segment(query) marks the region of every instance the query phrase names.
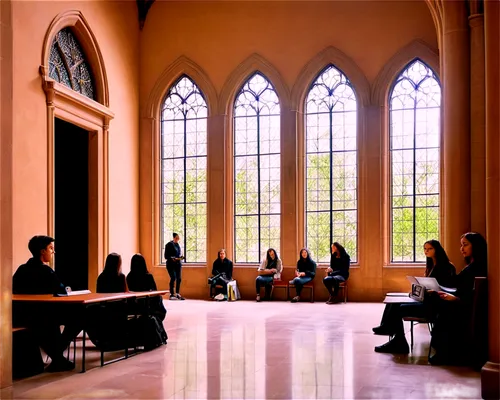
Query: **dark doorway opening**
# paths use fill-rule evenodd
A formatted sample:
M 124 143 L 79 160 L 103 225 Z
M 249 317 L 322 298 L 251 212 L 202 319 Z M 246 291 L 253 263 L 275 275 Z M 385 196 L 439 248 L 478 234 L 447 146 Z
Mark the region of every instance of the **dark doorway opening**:
M 55 252 L 55 271 L 65 286 L 70 286 L 72 290 L 79 290 L 88 289 L 89 233 L 89 132 L 75 125 L 56 118 L 55 120 L 54 179 Z

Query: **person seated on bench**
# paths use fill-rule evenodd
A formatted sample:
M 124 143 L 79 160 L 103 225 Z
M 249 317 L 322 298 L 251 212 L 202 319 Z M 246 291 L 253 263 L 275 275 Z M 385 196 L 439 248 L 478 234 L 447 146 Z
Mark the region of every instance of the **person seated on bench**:
M 266 253 L 266 257 L 262 262 L 258 269 L 259 276 L 257 276 L 256 281 L 256 301 L 259 302 L 261 301 L 260 292 L 261 285 L 265 287 L 265 300 L 270 300 L 272 286 L 274 279 L 280 279 L 283 267 L 282 262 L 274 248 L 269 248 Z
M 42 303 L 29 303 L 13 302 L 13 324 L 25 326 L 33 332 L 33 336 L 37 339 L 39 345 L 52 360 L 46 371 L 51 372 L 68 371 L 74 369 L 74 364 L 66 359 L 63 354 L 65 350 L 82 329 L 76 316 L 72 317 L 68 315 L 54 315 L 53 309 Z M 40 235 L 32 237 L 29 242 L 28 247 L 33 256 L 24 264 L 19 267 L 13 277 L 13 294 L 67 294 L 65 287 L 61 282 L 56 274 L 48 264 L 51 262 L 54 252 L 54 241 L 52 237 Z M 60 325 L 64 325 L 64 330 L 61 335 Z
M 309 282 L 312 281 L 316 273 L 316 262 L 311 259 L 309 251 L 304 247 L 300 252 L 300 257 L 297 263 L 297 268 L 295 272 L 296 277 L 288 283 L 295 286 L 296 292 L 296 296 L 290 301 L 293 303 L 300 301 L 300 296 L 304 285 Z
M 131 264 L 130 271 L 126 278 L 128 289 L 135 292 L 148 291 L 156 291 L 157 287 L 153 275 L 148 272 L 146 261 L 141 254 L 135 254 L 131 260 Z M 150 308 L 149 313 L 157 318 L 161 322 L 165 319 L 167 311 L 164 306 L 162 296 L 156 296 L 149 299 Z
M 110 253 L 107 257 L 105 262 L 105 266 L 103 272 L 99 276 L 97 280 L 97 293 L 122 293 L 128 291 L 127 286 L 126 279 L 125 275 L 121 271 L 122 259 L 120 255 L 116 253 Z
M 330 295 L 327 304 L 334 304 L 339 291 L 339 286 L 341 282 L 346 282 L 349 276 L 350 258 L 343 246 L 341 246 L 338 242 L 334 242 L 331 246 L 331 256 L 330 267 L 326 269 L 327 276 L 322 280 Z
M 436 310 L 436 317 L 432 334 L 431 346 L 436 350 L 435 354 L 429 358 L 429 362 L 434 365 L 470 363 L 474 355 L 469 350 L 467 340 L 470 340 L 469 335 L 473 303 L 475 277 L 487 277 L 487 242 L 480 233 L 470 232 L 463 235 L 460 240 L 460 250 L 467 265 L 456 277 L 454 286 L 458 289 L 453 293 L 448 293 L 444 291 L 437 292 L 439 297 L 433 306 Z
M 220 249 L 218 252 L 218 257 L 213 263 L 212 276 L 209 280 L 212 290 L 218 285 L 222 286 L 222 293 L 224 297 L 223 300 L 227 300 L 227 283 L 232 280 L 233 265 L 232 261 L 227 258 L 225 249 Z
M 447 287 L 453 287 L 456 274 L 455 266 L 451 263 L 444 249 L 438 240 L 430 240 L 425 242 L 423 247 L 426 258 L 426 267 L 424 277 L 434 277 L 440 285 Z M 376 335 L 392 335 L 394 327 L 390 327 L 394 322 L 398 323 L 400 304 L 387 304 L 384 311 L 380 325 L 372 329 Z M 422 304 L 411 304 L 403 306 L 408 313 L 411 308 L 417 313 L 415 317 L 419 316 L 426 317 Z M 429 313 L 427 317 L 433 317 Z

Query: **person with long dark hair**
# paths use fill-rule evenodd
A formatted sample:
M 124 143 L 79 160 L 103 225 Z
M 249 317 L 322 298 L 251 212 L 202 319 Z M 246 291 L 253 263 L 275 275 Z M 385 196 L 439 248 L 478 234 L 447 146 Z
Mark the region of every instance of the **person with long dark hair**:
M 157 291 L 157 286 L 154 277 L 148 270 L 146 262 L 144 258 L 141 254 L 135 254 L 131 260 L 131 264 L 130 271 L 126 279 L 127 284 L 130 291 L 138 292 L 147 291 Z M 149 312 L 157 318 L 161 323 L 165 318 L 166 314 L 166 310 L 164 306 L 162 296 L 156 296 L 149 299 L 150 308 Z
M 429 240 L 425 242 L 423 247 L 426 258 L 426 267 L 424 275 L 426 277 L 434 277 L 441 286 L 450 287 L 454 286 L 454 279 L 456 275 L 456 270 L 454 266 L 450 261 L 444 249 L 439 241 L 435 240 Z M 387 304 L 384 311 L 380 325 L 372 329 L 376 335 L 391 335 L 393 332 L 393 327 L 391 325 L 395 319 L 397 321 L 400 304 Z M 410 305 L 415 309 L 420 305 Z
M 105 262 L 105 266 L 103 272 L 99 276 L 97 280 L 97 293 L 119 293 L 128 291 L 127 286 L 125 275 L 121 271 L 122 259 L 120 255 L 116 253 L 110 253 L 107 257 Z
M 445 291 L 437 291 L 439 298 L 435 305 L 437 314 L 432 335 L 431 346 L 437 351 L 429 360 L 432 365 L 469 362 L 482 356 L 479 354 L 473 354 L 474 343 L 467 343 L 471 338 L 467 336 L 471 319 L 473 305 L 475 277 L 487 277 L 487 242 L 481 234 L 473 232 L 463 234 L 460 240 L 460 250 L 467 266 L 456 276 L 455 282 L 456 290 L 453 294 Z M 485 310 L 474 310 L 478 313 Z
M 280 279 L 281 274 L 283 268 L 281 260 L 278 255 L 275 249 L 269 248 L 266 253 L 266 256 L 262 262 L 258 269 L 259 276 L 257 276 L 255 284 L 256 284 L 256 301 L 259 302 L 261 301 L 260 290 L 261 286 L 265 286 L 265 299 L 270 300 L 272 285 L 275 279 Z
M 217 259 L 213 262 L 212 275 L 210 282 L 211 287 L 214 288 L 218 285 L 222 286 L 222 293 L 224 297 L 223 299 L 227 301 L 227 284 L 232 280 L 233 266 L 233 262 L 226 257 L 226 250 L 223 248 L 218 251 Z
M 350 258 L 344 247 L 337 242 L 334 242 L 331 246 L 331 254 L 330 267 L 326 269 L 326 275 L 323 282 L 330 295 L 327 304 L 333 304 L 335 301 L 338 294 L 340 283 L 347 281 L 349 276 Z
M 308 249 L 304 248 L 300 251 L 299 259 L 297 263 L 297 267 L 295 273 L 295 278 L 288 283 L 295 286 L 296 292 L 296 296 L 290 301 L 294 303 L 300 301 L 300 296 L 304 285 L 314 279 L 316 272 L 316 262 L 312 260 Z

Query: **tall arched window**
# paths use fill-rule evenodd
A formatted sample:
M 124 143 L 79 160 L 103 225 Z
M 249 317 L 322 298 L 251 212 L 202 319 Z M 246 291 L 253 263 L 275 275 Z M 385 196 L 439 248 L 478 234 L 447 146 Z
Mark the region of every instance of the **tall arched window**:
M 415 60 L 408 65 L 395 81 L 389 100 L 390 112 L 391 199 L 391 261 L 396 262 L 415 262 L 426 261 L 421 247 L 427 239 L 439 239 L 440 131 L 440 118 L 441 88 L 435 73 L 420 60 Z
M 234 215 L 235 237 L 235 261 L 245 263 L 258 262 L 268 248 L 272 247 L 279 251 L 280 243 L 280 107 L 278 97 L 271 83 L 261 73 L 256 73 L 246 82 L 237 94 L 234 105 Z
M 322 263 L 330 260 L 330 244 L 336 241 L 342 244 L 350 255 L 352 261 L 357 261 L 357 103 L 355 93 L 350 81 L 340 70 L 331 65 L 323 70 L 311 86 L 305 102 L 306 118 L 306 243 L 316 259 Z
M 91 72 L 79 43 L 69 28 L 64 28 L 56 34 L 52 44 L 49 59 L 49 76 L 53 79 L 78 92 L 91 99 L 95 99 L 94 86 L 92 80 Z
M 179 233 L 184 244 L 184 253 L 186 262 L 206 262 L 206 220 L 207 166 L 207 107 L 203 94 L 194 82 L 188 76 L 183 76 L 169 90 L 163 105 L 161 117 L 161 160 L 162 164 L 161 183 L 161 226 L 162 254 L 165 243 L 172 239 L 172 232 Z

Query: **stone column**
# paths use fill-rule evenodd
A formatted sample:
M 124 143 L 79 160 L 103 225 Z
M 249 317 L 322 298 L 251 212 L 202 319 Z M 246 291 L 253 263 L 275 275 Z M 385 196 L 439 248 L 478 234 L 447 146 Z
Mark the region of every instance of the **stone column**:
M 13 185 L 12 172 L 13 111 L 12 100 L 13 69 L 12 60 L 13 51 L 12 36 L 12 19 L 11 0 L 0 1 L 0 125 L 0 240 L 0 290 L 1 294 L 0 299 L 0 389 L 12 385 L 12 298 L 13 248 L 12 189 Z
M 281 256 L 282 261 L 285 266 L 294 266 L 298 258 L 299 246 L 298 232 L 297 228 L 298 224 L 297 219 L 298 194 L 297 187 L 298 176 L 297 161 L 297 122 L 298 112 L 296 111 L 283 108 L 281 112 L 281 184 Z
M 228 246 L 227 252 L 227 256 L 234 260 L 234 256 L 230 252 L 233 246 L 227 243 L 226 226 L 226 218 L 227 213 L 226 206 L 228 195 L 227 175 L 225 172 L 226 155 L 227 157 L 225 134 L 225 127 L 226 115 L 216 115 L 208 118 L 207 127 L 208 136 L 207 159 L 208 182 L 207 191 L 207 253 L 207 270 L 209 275 L 212 267 L 212 261 L 216 259 L 218 250 L 223 247 Z
M 482 14 L 476 13 L 469 17 L 470 35 L 470 51 L 471 85 L 470 89 L 471 147 L 471 229 L 484 235 L 486 231 L 486 160 L 485 133 L 485 70 L 484 39 L 484 18 Z
M 500 124 L 500 38 L 500 3 L 496 1 L 485 1 L 485 8 L 484 12 L 485 20 L 485 75 L 486 99 L 486 197 L 488 256 L 488 328 L 489 348 L 488 361 L 482 369 L 481 378 L 482 397 L 486 399 L 500 399 L 500 375 L 499 371 L 500 363 L 500 315 L 499 311 L 500 303 L 500 242 L 500 217 L 499 213 L 500 193 L 499 189 L 500 179 L 500 142 L 499 138 Z
M 442 63 L 444 80 L 443 85 L 444 124 L 443 139 L 443 186 L 444 200 L 443 217 L 444 223 L 441 228 L 444 240 L 444 246 L 451 260 L 458 264 L 462 257 L 459 250 L 459 239 L 462 234 L 470 230 L 470 202 L 471 194 L 470 171 L 470 89 L 469 41 L 466 4 L 462 1 L 443 1 L 444 16 L 443 31 L 443 52 Z

